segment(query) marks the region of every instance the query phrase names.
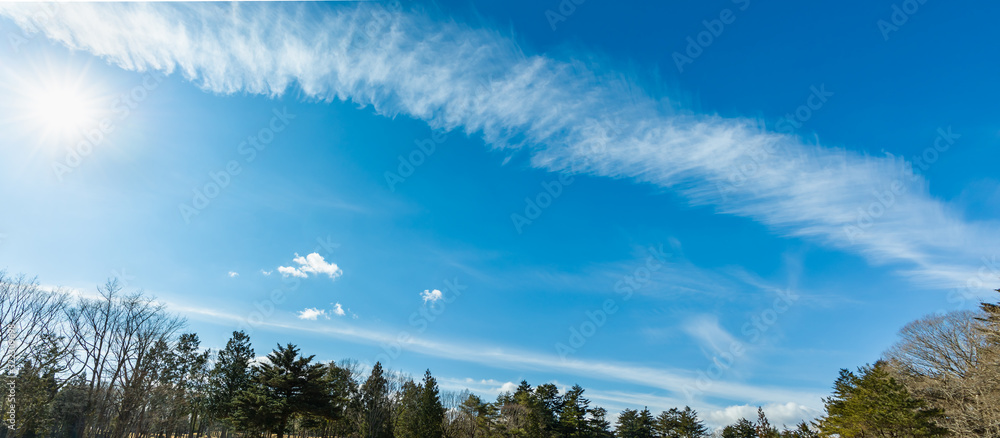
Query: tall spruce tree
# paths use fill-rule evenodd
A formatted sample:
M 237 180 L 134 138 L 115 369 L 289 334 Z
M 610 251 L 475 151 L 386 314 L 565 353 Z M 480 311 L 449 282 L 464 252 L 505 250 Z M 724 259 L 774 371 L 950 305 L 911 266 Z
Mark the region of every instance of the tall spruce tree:
M 233 422 L 233 418 L 237 396 L 242 392 L 249 389 L 251 382 L 251 364 L 255 354 L 248 335 L 242 331 L 234 331 L 225 348 L 218 352 L 214 368 L 211 373 L 208 386 L 210 413 L 224 425 L 223 438 L 228 434 L 228 429 L 237 429 L 239 425 Z
M 440 399 L 439 389 L 436 380 L 428 369 L 425 373 L 424 380 L 420 386 L 419 417 L 419 424 L 420 438 L 441 438 L 444 433 L 445 409 Z
M 563 437 L 572 438 L 589 437 L 590 433 L 587 421 L 587 415 L 589 411 L 589 405 L 590 401 L 583 396 L 584 390 L 580 385 L 575 385 L 563 395 L 562 409 L 559 413 L 559 431 Z
M 392 438 L 392 405 L 389 392 L 389 385 L 380 362 L 377 362 L 373 368 L 371 374 L 361 387 L 358 396 L 358 428 L 363 438 Z
M 412 381 L 408 381 L 403 384 L 396 407 L 395 423 L 394 428 L 394 438 L 421 438 L 421 407 L 423 388 Z

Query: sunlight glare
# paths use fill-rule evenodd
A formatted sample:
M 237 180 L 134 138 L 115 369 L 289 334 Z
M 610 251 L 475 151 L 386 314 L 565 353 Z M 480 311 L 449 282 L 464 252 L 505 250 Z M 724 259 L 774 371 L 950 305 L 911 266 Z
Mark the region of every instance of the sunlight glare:
M 42 85 L 29 96 L 29 118 L 41 125 L 48 135 L 65 136 L 77 134 L 88 126 L 96 122 L 98 110 L 93 100 L 78 88 L 64 84 L 51 83 Z

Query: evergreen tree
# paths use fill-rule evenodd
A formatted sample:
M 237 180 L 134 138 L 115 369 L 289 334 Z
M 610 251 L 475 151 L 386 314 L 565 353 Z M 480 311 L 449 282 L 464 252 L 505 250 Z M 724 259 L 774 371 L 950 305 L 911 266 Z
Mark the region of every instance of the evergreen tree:
M 611 438 L 615 435 L 611 431 L 611 423 L 606 419 L 607 411 L 602 407 L 588 409 L 587 430 L 587 436 L 590 438 Z
M 251 364 L 254 357 L 254 351 L 251 345 L 249 336 L 244 331 L 234 331 L 225 348 L 218 353 L 215 365 L 210 375 L 208 392 L 210 412 L 228 428 L 238 429 L 238 424 L 233 422 L 237 395 L 244 391 L 248 390 L 251 384 Z
M 686 405 L 683 411 L 676 408 L 672 408 L 668 411 L 662 412 L 656 419 L 654 428 L 658 436 L 662 438 L 701 438 L 708 435 L 708 430 L 698 418 L 696 412 Z
M 562 409 L 559 414 L 559 430 L 563 437 L 571 438 L 586 437 L 590 436 L 589 426 L 587 423 L 587 415 L 589 411 L 589 400 L 583 397 L 584 389 L 578 385 L 574 385 L 563 397 Z
M 818 438 L 819 434 L 815 431 L 804 421 L 799 423 L 795 429 L 783 431 L 780 436 L 783 438 Z
M 924 401 L 915 397 L 900 383 L 890 375 L 884 362 L 878 362 L 873 366 L 866 366 L 858 369 L 858 375 L 843 368 L 835 384 L 833 396 L 825 399 L 826 416 L 819 421 L 820 435 L 827 436 L 838 435 L 843 438 L 892 437 L 904 436 L 911 437 L 932 437 L 945 435 L 946 431 L 934 424 L 934 420 L 942 415 L 939 410 L 928 409 Z
M 430 370 L 426 370 L 423 382 L 420 386 L 419 413 L 419 426 L 420 438 L 441 438 L 444 433 L 443 426 L 445 418 L 445 410 L 440 399 L 439 389 L 435 380 L 431 374 Z
M 324 416 L 332 424 L 332 431 L 335 436 L 351 435 L 354 431 L 348 415 L 352 397 L 358 392 L 358 385 L 353 379 L 350 370 L 332 362 L 327 365 L 325 376 L 329 402 L 328 408 Z
M 377 362 L 368 378 L 360 388 L 358 412 L 359 416 L 358 421 L 359 429 L 363 438 L 392 438 L 392 428 L 391 419 L 392 407 L 389 395 L 388 381 L 385 377 L 381 364 Z
M 755 433 L 758 438 L 778 438 L 780 435 L 778 430 L 770 424 L 762 408 L 758 406 L 758 419 L 755 428 Z
M 756 434 L 756 429 L 755 424 L 744 418 L 740 418 L 735 424 L 726 426 L 722 432 L 722 438 L 758 438 Z
M 490 403 L 485 403 L 477 396 L 470 393 L 458 408 L 458 415 L 456 419 L 458 423 L 456 429 L 461 437 L 475 437 L 483 434 L 487 434 L 492 430 L 492 426 L 490 417 L 491 409 L 495 407 Z
M 423 393 L 423 387 L 411 381 L 407 381 L 403 385 L 396 408 L 397 409 L 394 431 L 394 438 L 421 438 L 421 405 Z
M 281 407 L 276 399 L 272 397 L 265 385 L 261 382 L 259 369 L 253 369 L 251 384 L 237 395 L 233 403 L 233 411 L 230 417 L 230 421 L 236 429 L 249 436 L 269 435 L 273 431 L 280 427 L 280 413 Z
M 208 409 L 208 401 L 205 394 L 207 383 L 209 350 L 199 352 L 200 341 L 196 333 L 188 333 L 180 336 L 176 349 L 176 356 L 180 362 L 181 378 L 180 384 L 182 401 L 182 412 L 188 419 L 188 434 L 192 436 L 199 426 L 199 421 L 204 415 Z
M 653 427 L 654 420 L 648 408 L 645 408 L 641 411 L 627 409 L 620 414 L 616 431 L 617 438 L 655 438 Z
M 33 438 L 37 436 L 44 436 L 52 426 L 54 413 L 52 409 L 51 401 L 56 398 L 58 385 L 56 379 L 54 369 L 34 362 L 30 360 L 26 360 L 14 379 L 17 392 L 16 406 L 5 405 L 5 414 L 12 409 L 16 409 L 17 429 L 15 434 L 27 438 Z M 9 401 L 6 396 L 3 401 Z
M 537 386 L 532 395 L 530 404 L 529 404 L 531 412 L 530 418 L 533 423 L 531 429 L 533 433 L 531 436 L 544 437 L 548 437 L 552 436 L 558 432 L 558 416 L 563 404 L 562 397 L 560 397 L 558 389 L 554 384 L 546 383 Z
M 329 405 L 328 391 L 326 387 L 325 372 L 323 365 L 311 362 L 314 356 L 303 357 L 299 355 L 299 349 L 291 344 L 284 346 L 278 345 L 277 349 L 267 356 L 268 362 L 262 365 L 258 378 L 265 396 L 270 400 L 267 404 L 271 408 L 261 413 L 272 417 L 264 422 L 272 432 L 277 434 L 277 438 L 282 438 L 289 425 L 290 420 L 295 416 L 312 416 L 321 415 L 326 412 Z

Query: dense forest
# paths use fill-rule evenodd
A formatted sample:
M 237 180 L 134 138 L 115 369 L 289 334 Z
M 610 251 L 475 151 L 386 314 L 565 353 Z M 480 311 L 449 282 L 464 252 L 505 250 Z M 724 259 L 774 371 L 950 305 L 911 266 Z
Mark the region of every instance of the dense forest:
M 647 409 L 622 411 L 613 423 L 607 410 L 592 405 L 579 385 L 562 392 L 552 383 L 531 386 L 526 382 L 490 402 L 468 392 L 443 393 L 429 370 L 419 379 L 375 365 L 369 368 L 352 361 L 321 363 L 291 344 L 277 346 L 260 360 L 246 332 L 234 332 L 223 350 L 202 349 L 197 334 L 184 332 L 185 323 L 143 292 L 128 292 L 115 280 L 108 281 L 94 298 L 75 297 L 63 292 L 42 290 L 35 280 L 0 272 L 0 369 L 4 380 L 0 437 L 118 438 L 239 437 L 489 438 L 494 437 L 549 437 L 692 438 L 696 437 L 755 438 L 832 436 L 849 437 L 1000 437 L 1000 306 L 984 303 L 980 310 L 933 315 L 903 327 L 899 341 L 874 364 L 840 372 L 821 418 L 792 427 L 772 425 L 761 408 L 754 419 L 743 419 L 717 430 L 709 430 L 690 407 L 674 408 L 655 415 Z

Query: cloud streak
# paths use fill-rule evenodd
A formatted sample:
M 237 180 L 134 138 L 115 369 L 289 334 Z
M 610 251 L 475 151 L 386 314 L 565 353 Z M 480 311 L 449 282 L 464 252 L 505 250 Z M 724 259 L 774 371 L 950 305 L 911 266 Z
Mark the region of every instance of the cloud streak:
M 311 99 L 352 101 L 388 116 L 405 115 L 426 121 L 433 128 L 462 131 L 480 137 L 493 148 L 520 149 L 530 154 L 532 165 L 552 171 L 626 179 L 674 189 L 696 205 L 714 205 L 718 211 L 758 220 L 783 235 L 804 237 L 863 255 L 873 264 L 896 263 L 900 272 L 933 287 L 949 287 L 975 276 L 978 260 L 999 246 L 994 223 L 965 221 L 960 213 L 928 195 L 927 182 L 899 157 L 873 157 L 846 150 L 805 144 L 794 136 L 769 131 L 757 120 L 682 113 L 666 109 L 632 80 L 616 71 L 601 71 L 586 64 L 522 52 L 514 40 L 491 30 L 474 28 L 448 20 L 436 21 L 424 13 L 377 5 L 65 4 L 50 14 L 38 14 L 36 5 L 3 3 L 0 12 L 26 29 L 40 29 L 45 35 L 72 48 L 88 51 L 126 69 L 177 71 L 206 90 L 221 93 L 244 92 L 275 96 L 294 90 Z M 895 185 L 903 188 L 891 205 L 858 235 L 847 231 L 880 195 Z
M 606 381 L 626 382 L 669 392 L 675 396 L 670 400 L 681 400 L 685 403 L 691 403 L 683 389 L 697 386 L 697 373 L 692 371 L 663 369 L 627 363 L 576 359 L 564 360 L 555 355 L 479 344 L 474 345 L 434 340 L 412 336 L 405 342 L 399 342 L 395 333 L 338 325 L 316 324 L 300 325 L 292 321 L 275 319 L 259 323 L 261 327 L 316 333 L 350 342 L 378 346 L 397 345 L 404 350 L 419 354 L 493 367 L 520 371 L 539 370 L 564 373 L 587 378 L 595 378 Z M 753 385 L 732 381 L 720 381 L 699 393 L 705 399 L 750 401 L 768 403 L 785 403 L 792 402 L 808 406 L 816 406 L 824 393 L 768 386 Z M 228 320 L 234 323 L 244 323 L 243 318 L 213 309 L 206 309 L 169 303 L 170 307 L 193 317 L 203 317 L 217 323 Z M 317 309 L 304 309 L 308 316 L 320 316 L 325 312 Z M 705 401 L 695 400 L 694 405 L 701 405 Z

